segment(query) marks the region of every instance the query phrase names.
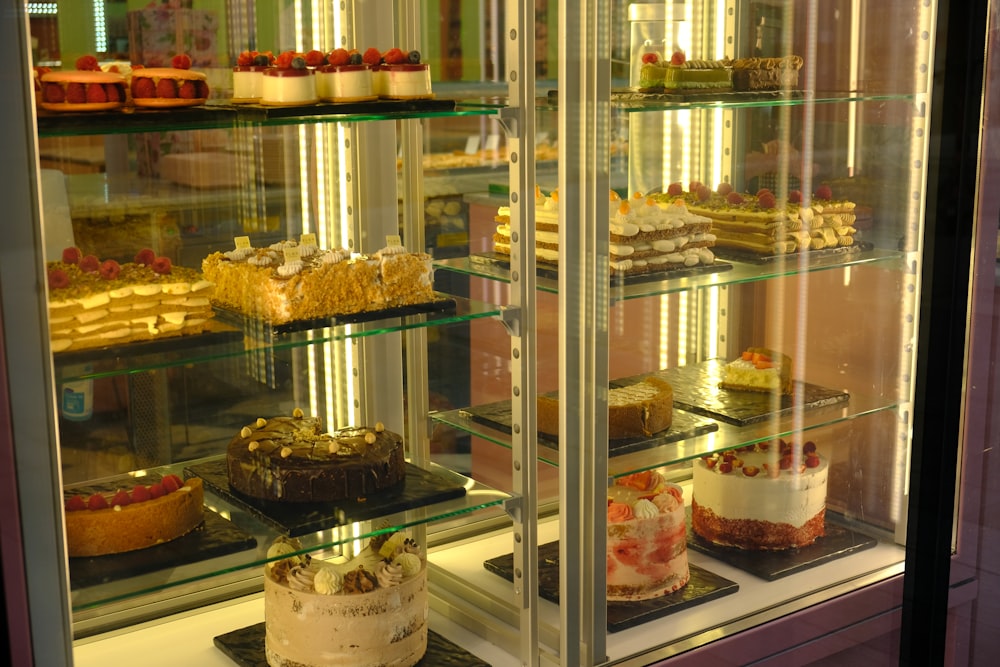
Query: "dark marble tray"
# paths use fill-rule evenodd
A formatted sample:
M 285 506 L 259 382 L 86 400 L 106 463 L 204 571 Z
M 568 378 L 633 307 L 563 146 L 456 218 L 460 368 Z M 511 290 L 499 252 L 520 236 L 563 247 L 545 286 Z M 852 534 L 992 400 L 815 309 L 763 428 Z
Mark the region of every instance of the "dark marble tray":
M 434 300 L 426 303 L 402 306 L 346 315 L 337 315 L 324 318 L 296 321 L 283 324 L 273 325 L 265 321 L 222 308 L 216 308 L 216 315 L 219 320 L 236 327 L 258 339 L 268 339 L 275 336 L 327 327 L 368 322 L 389 318 L 421 314 L 452 311 L 458 306 L 454 298 L 440 296 Z
M 612 276 L 610 283 L 613 287 L 619 285 L 625 286 L 685 277 L 717 273 L 730 270 L 734 267 L 727 262 L 717 261 L 713 264 L 678 268 L 636 275 Z M 508 270 L 510 267 L 509 256 L 493 252 L 485 252 L 470 254 L 470 263 Z M 543 278 L 558 279 L 558 265 L 536 260 L 536 275 Z
M 691 413 L 674 409 L 671 428 L 649 438 L 609 439 L 609 450 L 612 455 L 619 455 L 671 443 L 718 430 L 718 424 Z M 508 433 L 512 432 L 512 416 L 511 401 L 502 401 L 466 408 L 460 411 L 472 420 Z M 538 444 L 556 450 L 560 449 L 557 436 L 538 432 Z
M 257 545 L 255 538 L 211 510 L 205 509 L 203 523 L 187 534 L 175 540 L 141 550 L 95 557 L 77 557 L 69 559 L 70 584 L 72 592 L 165 570 L 172 571 L 179 567 L 255 549 Z
M 809 410 L 849 401 L 849 394 L 841 390 L 827 388 L 809 383 L 796 381 L 793 395 L 773 395 L 769 393 L 733 391 L 719 388 L 723 366 L 729 361 L 722 359 L 713 359 L 704 362 L 658 371 L 656 375 L 668 381 L 673 386 L 675 407 L 737 426 L 746 426 L 788 413 L 798 408 Z M 796 395 L 801 395 L 801 403 L 795 400 Z
M 873 547 L 878 543 L 877 539 L 849 527 L 839 520 L 828 511 L 826 515 L 826 535 L 817 539 L 811 546 L 779 551 L 752 551 L 717 545 L 706 540 L 693 532 L 688 507 L 688 547 L 765 580 L 773 581 Z
M 265 622 L 256 624 L 214 637 L 213 642 L 223 653 L 241 667 L 268 667 L 265 655 Z M 423 658 L 417 663 L 417 667 L 491 667 L 488 663 L 429 629 L 428 634 L 427 650 Z
M 689 564 L 690 578 L 688 584 L 675 593 L 650 600 L 630 602 L 607 601 L 608 631 L 613 632 L 621 631 L 688 608 L 735 593 L 739 588 L 738 584 L 694 564 Z M 559 604 L 559 542 L 550 542 L 539 546 L 539 596 L 551 602 Z M 513 553 L 484 561 L 485 569 L 513 582 Z
M 406 478 L 402 485 L 366 499 L 319 503 L 280 503 L 255 499 L 240 494 L 229 487 L 225 458 L 187 466 L 185 472 L 202 478 L 207 488 L 222 498 L 240 507 L 286 536 L 296 537 L 346 524 L 363 521 L 464 496 L 465 488 L 461 483 L 407 463 Z
M 715 255 L 722 258 L 740 262 L 763 265 L 772 264 L 782 261 L 796 264 L 804 260 L 811 266 L 833 264 L 842 261 L 850 261 L 863 251 L 872 249 L 872 245 L 859 242 L 851 246 L 811 250 L 801 253 L 794 253 L 779 255 L 763 255 L 740 249 L 716 245 L 712 249 Z

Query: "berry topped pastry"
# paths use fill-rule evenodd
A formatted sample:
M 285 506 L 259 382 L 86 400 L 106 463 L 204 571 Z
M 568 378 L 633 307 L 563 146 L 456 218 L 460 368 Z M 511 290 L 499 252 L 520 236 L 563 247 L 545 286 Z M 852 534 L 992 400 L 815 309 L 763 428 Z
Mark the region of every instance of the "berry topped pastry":
M 171 61 L 172 67 L 162 67 L 148 68 L 133 66 L 131 82 L 131 92 L 133 104 L 138 107 L 168 108 L 200 105 L 205 103 L 210 93 L 205 73 L 190 70 L 191 58 L 186 54 L 176 54 Z
M 75 112 L 80 111 L 102 111 L 120 108 L 126 100 L 126 84 L 123 75 L 113 72 L 103 72 L 96 58 L 92 55 L 85 55 L 77 59 L 74 70 L 60 71 L 36 70 L 38 77 L 38 103 L 41 108 L 51 111 Z

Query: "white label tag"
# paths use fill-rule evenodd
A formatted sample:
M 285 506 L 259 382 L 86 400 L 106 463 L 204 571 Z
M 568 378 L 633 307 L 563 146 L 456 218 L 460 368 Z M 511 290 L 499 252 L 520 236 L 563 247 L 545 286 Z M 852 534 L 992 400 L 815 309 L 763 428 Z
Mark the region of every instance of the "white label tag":
M 475 154 L 479 149 L 479 137 L 474 135 L 468 137 L 466 142 L 465 153 L 469 155 Z
M 301 248 L 298 246 L 285 246 L 283 249 L 283 254 L 285 263 L 291 263 L 301 261 Z
M 486 150 L 491 151 L 495 151 L 499 148 L 500 144 L 500 134 L 491 134 L 487 137 L 486 146 Z
M 249 236 L 239 236 L 235 238 L 235 248 L 241 250 L 245 249 L 249 249 L 252 247 L 251 245 Z
M 386 235 L 386 245 L 390 247 L 395 246 L 402 246 L 401 239 L 400 235 Z
M 300 244 L 304 246 L 309 246 L 318 247 L 316 235 L 315 233 L 303 233 L 300 238 Z

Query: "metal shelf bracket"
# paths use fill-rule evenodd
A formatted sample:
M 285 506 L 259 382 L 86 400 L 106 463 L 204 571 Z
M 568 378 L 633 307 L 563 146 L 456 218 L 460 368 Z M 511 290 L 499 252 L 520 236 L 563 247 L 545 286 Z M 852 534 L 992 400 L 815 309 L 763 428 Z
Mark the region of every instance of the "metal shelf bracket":
M 510 336 L 521 337 L 521 308 L 516 306 L 504 306 L 501 310 L 500 314 L 495 317 L 501 321 Z

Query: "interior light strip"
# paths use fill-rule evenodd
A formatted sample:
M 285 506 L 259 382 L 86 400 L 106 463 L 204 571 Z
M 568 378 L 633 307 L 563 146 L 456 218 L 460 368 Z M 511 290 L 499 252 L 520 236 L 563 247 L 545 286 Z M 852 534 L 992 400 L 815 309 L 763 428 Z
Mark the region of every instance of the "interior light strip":
M 94 48 L 96 53 L 107 53 L 108 47 L 107 25 L 105 11 L 105 4 L 104 0 L 93 0 L 94 32 L 95 44 Z
M 27 12 L 29 16 L 35 16 L 58 15 L 58 2 L 29 2 L 27 5 Z

